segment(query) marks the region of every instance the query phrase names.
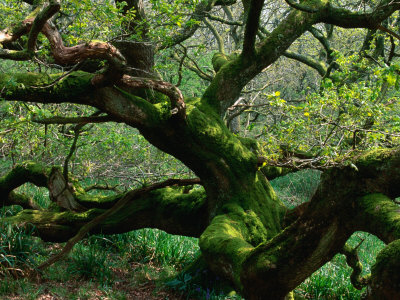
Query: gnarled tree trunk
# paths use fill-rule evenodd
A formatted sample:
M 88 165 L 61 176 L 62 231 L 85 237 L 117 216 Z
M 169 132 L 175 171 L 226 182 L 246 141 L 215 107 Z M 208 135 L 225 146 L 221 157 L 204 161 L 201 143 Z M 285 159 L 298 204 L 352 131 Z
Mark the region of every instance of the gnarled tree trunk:
M 137 129 L 149 142 L 180 160 L 198 176 L 199 180 L 188 184 L 201 184 L 188 191 L 180 186 L 187 183 L 173 181 L 157 186 L 153 189 L 141 189 L 109 197 L 90 196 L 74 181 L 70 187 L 60 173 L 31 162 L 19 165 L 0 179 L 0 205 L 19 204 L 26 209 L 5 221 L 17 224 L 33 224 L 39 237 L 52 241 L 65 241 L 76 234 L 83 226 L 106 211 L 123 198 L 124 206 L 94 227 L 90 232 L 118 233 L 146 227 L 158 228 L 171 233 L 198 237 L 201 251 L 210 269 L 231 281 L 237 290 L 249 299 L 281 299 L 339 252 L 351 253 L 344 245 L 352 233 L 361 230 L 374 234 L 389 244 L 380 255 L 369 280 L 354 276 L 354 281 L 370 285 L 372 298 L 392 299 L 399 295 L 399 277 L 390 275 L 398 269 L 400 224 L 397 205 L 391 200 L 400 195 L 400 152 L 397 148 L 353 155 L 352 167 L 336 167 L 324 172 L 320 186 L 310 202 L 292 211 L 287 209 L 277 197 L 262 170 L 255 141 L 238 137 L 225 126 L 220 116 L 238 97 L 244 86 L 265 68 L 277 60 L 291 44 L 312 25 L 321 22 L 344 27 L 373 28 L 400 7 L 398 2 L 384 1 L 371 13 L 358 13 L 334 7 L 325 1 L 303 1 L 299 4 L 288 2 L 295 7 L 275 29 L 257 44 L 256 38 L 263 1 L 246 1 L 246 14 L 243 52 L 236 56 L 215 55 L 214 66 L 217 72 L 202 98 L 184 98 L 179 90 L 171 84 L 143 74 L 151 71 L 153 47 L 131 48 L 129 42 L 117 42 L 113 45 L 103 42 L 93 42 L 70 47 L 64 46 L 58 31 L 47 22 L 61 7 L 56 0 L 38 8 L 35 14 L 20 24 L 23 29 L 1 37 L 0 42 L 7 45 L 29 32 L 29 42 L 26 49 L 14 52 L 0 49 L 0 57 L 17 60 L 26 60 L 33 57 L 37 35 L 41 32 L 49 39 L 54 58 L 61 64 L 78 63 L 88 58 L 105 60 L 109 68 L 97 73 L 74 71 L 64 78 L 57 74 L 47 75 L 30 73 L 18 74 L 0 74 L 0 85 L 5 99 L 46 103 L 71 102 L 95 107 L 107 114 L 107 120 L 122 122 Z M 49 188 L 55 204 L 48 210 L 37 210 L 32 200 L 13 191 L 26 182 Z M 230 4 L 225 1 L 201 1 L 192 17 L 197 20 L 217 5 Z M 171 43 L 178 43 L 194 33 L 198 24 L 182 29 Z M 128 1 L 137 6 L 141 1 Z M 168 47 L 160 44 L 159 49 Z

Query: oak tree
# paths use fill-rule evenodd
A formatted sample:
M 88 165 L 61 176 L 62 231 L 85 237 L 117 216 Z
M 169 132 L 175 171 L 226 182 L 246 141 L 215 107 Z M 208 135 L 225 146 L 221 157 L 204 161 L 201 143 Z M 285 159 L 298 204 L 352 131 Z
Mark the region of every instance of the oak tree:
M 146 1 L 139 0 L 93 1 L 26 0 L 10 1 L 12 14 L 6 12 L 7 4 L 2 3 L 5 16 L 0 37 L 2 62 L 18 61 L 22 67 L 19 72 L 3 71 L 0 75 L 0 88 L 2 100 L 41 104 L 71 103 L 96 108 L 95 112 L 86 116 L 35 116 L 39 124 L 76 124 L 73 130 L 76 140 L 85 124 L 104 122 L 123 123 L 138 130 L 152 145 L 176 158 L 195 174 L 196 178 L 167 180 L 107 197 L 91 195 L 68 171 L 68 156 L 62 168 L 32 161 L 17 164 L 0 179 L 1 206 L 20 205 L 25 209 L 5 221 L 20 225 L 34 224 L 36 235 L 47 241 L 68 241 L 62 255 L 87 233 L 120 233 L 147 227 L 158 228 L 170 233 L 198 237 L 202 255 L 211 270 L 231 282 L 235 289 L 248 299 L 282 299 L 337 253 L 345 253 L 353 270 L 351 281 L 358 289 L 367 286 L 370 299 L 396 299 L 400 297 L 400 238 L 399 208 L 394 199 L 400 196 L 400 152 L 395 143 L 386 141 L 390 148 L 369 150 L 358 146 L 367 133 L 373 131 L 373 115 L 363 116 L 363 126 L 351 129 L 354 137 L 346 142 L 350 149 L 345 162 L 333 157 L 323 161 L 318 155 L 306 153 L 281 145 L 279 153 L 264 153 L 256 139 L 244 137 L 234 123 L 236 117 L 255 104 L 239 102 L 244 89 L 282 57 L 293 59 L 313 68 L 324 80 L 318 95 L 322 104 L 331 85 L 336 84 L 344 88 L 352 82 L 359 82 L 362 75 L 356 67 L 346 79 L 329 40 L 333 28 L 362 28 L 366 34 L 362 50 L 376 62 L 389 65 L 395 56 L 397 34 L 389 28 L 400 8 L 399 2 L 389 0 L 349 3 L 344 8 L 338 1 L 308 0 L 297 2 L 290 0 L 280 3 L 257 0 Z M 268 180 L 298 168 L 314 168 L 322 170 L 321 181 L 312 199 L 292 209 L 287 208 L 275 194 Z M 365 231 L 377 236 L 387 244 L 378 257 L 370 276 L 362 277 L 356 251 L 345 243 L 355 231 Z M 204 35 L 219 49 L 212 57 L 213 70 L 203 70 L 193 58 L 185 42 L 193 38 L 205 42 Z M 15 191 L 20 186 L 28 182 L 48 189 L 52 204 L 47 210 L 40 210 L 30 198 Z M 323 47 L 324 55 L 318 59 L 288 48 L 307 34 L 312 35 Z M 154 67 L 156 59 L 166 59 L 165 51 L 174 48 L 167 58 L 177 61 L 178 79 L 175 85 L 163 79 Z M 181 92 L 190 90 L 182 79 L 182 69 L 198 74 L 200 95 L 194 97 Z M 386 83 L 395 80 L 397 69 L 393 68 L 386 72 Z M 383 53 L 388 40 L 392 45 L 388 59 Z M 115 16 L 114 23 L 105 23 L 103 16 Z M 269 98 L 283 105 L 278 92 Z M 307 105 L 300 115 L 307 118 L 311 113 Z M 332 132 L 342 128 L 331 120 Z M 376 32 L 385 33 L 387 41 L 382 41 Z M 46 267 L 59 257 L 54 257 L 40 267 Z M 328 121 L 320 117 L 320 124 Z

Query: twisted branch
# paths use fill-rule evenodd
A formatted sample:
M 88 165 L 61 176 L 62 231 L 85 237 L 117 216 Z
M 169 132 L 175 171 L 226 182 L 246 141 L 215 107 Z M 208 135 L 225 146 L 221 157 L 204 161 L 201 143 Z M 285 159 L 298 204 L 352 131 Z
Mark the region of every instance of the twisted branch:
M 129 202 L 134 200 L 139 197 L 152 191 L 158 189 L 173 185 L 185 186 L 188 185 L 199 184 L 201 181 L 197 178 L 192 179 L 169 179 L 165 181 L 153 184 L 147 187 L 142 188 L 131 191 L 127 193 L 112 207 L 108 210 L 102 214 L 98 216 L 89 222 L 80 229 L 77 234 L 68 241 L 63 249 L 58 253 L 37 267 L 40 270 L 45 269 L 61 259 L 71 251 L 74 245 L 85 237 L 88 232 L 94 228 L 100 223 L 118 211 L 123 207 Z
M 182 92 L 174 85 L 170 83 L 146 78 L 132 77 L 124 74 L 121 81 L 122 85 L 129 88 L 146 88 L 153 89 L 162 93 L 166 95 L 170 98 L 171 104 L 173 108 L 171 112 L 172 115 L 176 115 L 184 119 L 186 115 L 186 106 L 184 102 Z

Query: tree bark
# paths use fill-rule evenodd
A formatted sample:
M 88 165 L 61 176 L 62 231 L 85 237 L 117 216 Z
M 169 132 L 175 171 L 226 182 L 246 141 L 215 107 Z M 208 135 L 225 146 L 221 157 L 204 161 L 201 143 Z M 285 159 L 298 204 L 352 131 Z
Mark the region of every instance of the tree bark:
M 373 28 L 398 8 L 399 4 L 386 1 L 371 13 L 357 13 L 332 7 L 326 2 L 316 2 L 314 11 L 303 11 L 309 1 L 302 3 L 299 10 L 294 10 L 263 40 L 257 44 L 255 39 L 263 2 L 251 1 L 250 15 L 256 18 L 247 20 L 244 52 L 237 56 L 215 55 L 213 63 L 217 73 L 201 99 L 193 98 L 184 99 L 180 91 L 171 84 L 147 78 L 132 78 L 124 73 L 125 59 L 117 48 L 107 43 L 96 42 L 69 47 L 63 45 L 60 35 L 47 23 L 42 28 L 51 44 L 54 56 L 60 63 L 76 63 L 86 58 L 104 58 L 118 75 L 110 81 L 103 80 L 107 74 L 92 74 L 80 71 L 72 72 L 65 77 L 58 74 L 0 74 L 0 84 L 4 99 L 45 103 L 73 102 L 98 108 L 112 120 L 125 123 L 138 129 L 149 142 L 180 160 L 200 178 L 201 186 L 188 191 L 178 186 L 166 187 L 140 194 L 130 192 L 109 197 L 89 196 L 75 181 L 70 188 L 60 175 L 32 162 L 20 164 L 0 179 L 0 193 L 2 206 L 16 204 L 29 208 L 36 208 L 31 199 L 15 193 L 15 189 L 27 182 L 49 189 L 55 204 L 47 210 L 25 209 L 15 216 L 6 218 L 6 222 L 35 226 L 37 234 L 46 241 L 66 241 L 92 220 L 102 215 L 120 199 L 129 196 L 124 206 L 94 227 L 89 233 L 120 233 L 146 227 L 158 228 L 171 233 L 198 237 L 201 250 L 210 269 L 231 281 L 237 290 L 249 299 L 281 299 L 340 251 L 354 231 L 362 230 L 373 233 L 389 244 L 379 256 L 370 281 L 371 297 L 390 299 L 399 295 L 398 276 L 387 276 L 387 270 L 397 270 L 400 228 L 397 205 L 391 200 L 400 195 L 400 149 L 387 149 L 354 155 L 351 166 L 331 169 L 324 172 L 320 186 L 310 202 L 290 212 L 277 197 L 260 167 L 256 142 L 236 137 L 225 125 L 219 116 L 234 101 L 248 82 L 279 58 L 293 42 L 314 24 L 323 22 L 345 27 Z M 199 24 L 184 28 L 171 42 L 178 43 L 192 35 Z M 221 1 L 205 1 L 200 3 L 196 11 L 204 14 Z M 128 55 L 128 65 L 137 54 L 123 42 L 115 45 Z M 141 74 L 152 70 L 144 65 L 138 65 Z M 143 49 L 139 49 L 149 64 L 154 65 Z M 27 26 L 21 34 L 29 32 L 32 19 L 23 26 Z M 202 15 L 193 15 L 196 20 L 202 19 Z

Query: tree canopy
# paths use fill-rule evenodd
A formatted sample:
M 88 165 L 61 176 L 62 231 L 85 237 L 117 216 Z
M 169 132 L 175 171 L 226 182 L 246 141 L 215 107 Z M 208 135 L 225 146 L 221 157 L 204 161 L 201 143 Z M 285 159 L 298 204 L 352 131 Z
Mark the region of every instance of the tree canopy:
M 120 233 L 147 227 L 158 228 L 170 233 L 198 237 L 202 256 L 211 270 L 229 281 L 240 294 L 249 299 L 283 299 L 295 288 L 336 254 L 345 254 L 352 269 L 351 284 L 360 289 L 367 286 L 369 299 L 399 299 L 400 229 L 398 207 L 400 167 L 399 69 L 398 52 L 400 3 L 395 1 L 355 1 L 317 0 L 294 1 L 228 0 L 130 0 L 124 1 L 52 0 L 0 1 L 1 26 L 0 47 L 0 156 L 12 163 L 0 179 L 1 206 L 20 205 L 24 210 L 4 221 L 23 226 L 34 226 L 36 235 L 47 241 L 68 241 L 63 251 L 38 268 L 45 268 L 65 254 L 88 233 Z M 290 207 L 278 198 L 268 181 L 285 174 L 307 168 L 321 170 L 321 183 L 309 201 Z M 371 233 L 387 244 L 378 256 L 370 276 L 362 276 L 356 251 L 346 243 L 355 230 Z M 52 203 L 45 210 L 32 198 L 19 192 L 17 188 L 26 183 L 46 188 Z M 90 193 L 95 188 L 113 190 L 108 196 Z M 124 186 L 99 185 L 105 178 Z

